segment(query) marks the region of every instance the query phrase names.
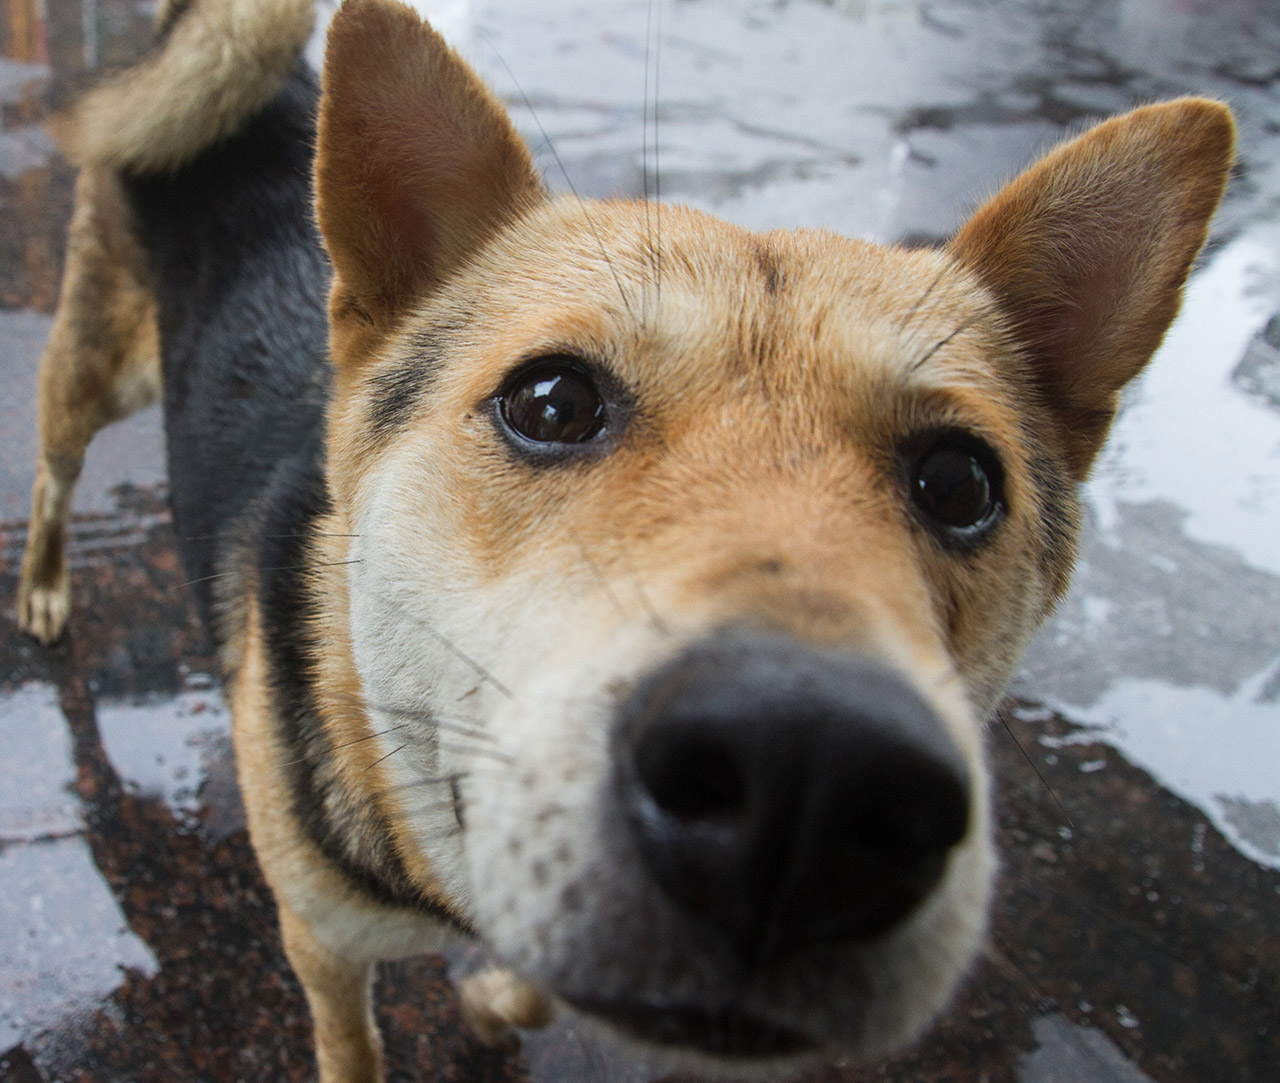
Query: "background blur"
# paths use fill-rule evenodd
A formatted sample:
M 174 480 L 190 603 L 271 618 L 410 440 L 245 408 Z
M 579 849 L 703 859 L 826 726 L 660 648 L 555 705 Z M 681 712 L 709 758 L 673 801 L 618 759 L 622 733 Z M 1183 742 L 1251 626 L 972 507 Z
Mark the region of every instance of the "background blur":
M 1177 326 L 1127 405 L 1090 489 L 1091 524 L 1074 592 L 1036 646 L 989 738 L 998 766 L 1003 883 L 990 949 L 963 997 L 916 1053 L 884 1069 L 811 1072 L 807 1083 L 846 1081 L 1274 1081 L 1280 1077 L 1280 8 L 1274 0 L 675 0 L 422 2 L 418 5 L 495 85 L 535 147 L 550 185 L 590 196 L 652 194 L 708 209 L 751 227 L 820 226 L 886 241 L 944 239 L 981 197 L 1067 131 L 1144 101 L 1196 92 L 1228 100 L 1241 123 L 1241 163 Z M 35 448 L 34 375 L 57 293 L 73 177 L 41 129 L 47 93 L 133 57 L 148 43 L 150 10 L 137 0 L 0 0 L 0 1081 L 309 1079 L 309 1029 L 300 993 L 281 956 L 271 904 L 248 848 L 230 760 L 228 722 L 170 543 L 159 416 L 152 411 L 103 433 L 90 452 L 71 536 L 75 605 L 70 639 L 48 651 L 18 635 L 12 612 Z M 496 1052 L 481 1049 L 461 1026 L 440 958 L 385 967 L 378 984 L 393 1079 L 643 1082 L 650 1077 L 562 1025 Z

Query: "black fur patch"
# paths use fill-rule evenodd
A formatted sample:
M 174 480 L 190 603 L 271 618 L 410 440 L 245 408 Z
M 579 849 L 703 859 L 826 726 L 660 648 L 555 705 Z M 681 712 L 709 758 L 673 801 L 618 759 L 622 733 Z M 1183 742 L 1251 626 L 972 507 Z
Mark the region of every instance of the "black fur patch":
M 388 825 L 371 802 L 350 794 L 336 778 L 332 747 L 316 708 L 312 683 L 321 646 L 315 642 L 311 623 L 320 603 L 307 578 L 316 520 L 330 507 L 324 476 L 324 415 L 329 386 L 325 309 L 330 273 L 313 221 L 310 174 L 317 92 L 313 76 L 301 63 L 272 102 L 230 137 L 171 175 L 126 177 L 126 188 L 151 265 L 163 353 L 165 414 L 171 501 L 182 559 L 206 622 L 214 623 L 214 581 L 226 573 L 234 554 L 252 553 L 257 569 L 270 684 L 289 767 L 294 809 L 309 836 L 346 876 L 373 898 L 455 924 L 457 920 L 415 888 L 391 843 Z
M 1042 544 L 1040 556 L 1041 568 L 1058 589 L 1065 588 L 1074 552 L 1076 488 L 1049 454 L 1038 446 L 1033 437 L 1028 445 L 1033 449 L 1029 459 L 1029 469 L 1039 502 L 1039 533 Z
M 757 240 L 754 244 L 754 253 L 760 273 L 764 281 L 765 290 L 768 295 L 773 295 L 779 292 L 784 282 L 784 276 L 778 262 L 777 255 L 773 248 L 765 242 Z
M 384 443 L 408 425 L 419 403 L 428 392 L 446 361 L 450 338 L 458 334 L 466 317 L 465 313 L 460 319 L 420 330 L 410 340 L 413 357 L 390 370 L 374 376 L 370 381 L 372 392 L 367 418 L 368 433 L 378 445 Z
M 388 440 L 407 425 L 413 414 L 416 406 L 428 389 L 439 366 L 439 359 L 433 356 L 425 356 L 375 376 L 371 381 L 372 394 L 368 415 L 368 432 L 379 445 Z
M 385 903 L 410 908 L 457 926 L 453 915 L 422 896 L 409 877 L 392 844 L 389 826 L 376 808 L 350 794 L 336 776 L 335 754 L 318 714 L 311 685 L 321 647 L 310 628 L 321 601 L 307 583 L 316 521 L 330 510 L 329 499 L 322 472 L 322 447 L 318 431 L 311 445 L 280 464 L 263 499 L 264 514 L 258 556 L 259 597 L 275 707 L 288 757 L 295 811 L 307 833 L 327 857 L 368 894 Z

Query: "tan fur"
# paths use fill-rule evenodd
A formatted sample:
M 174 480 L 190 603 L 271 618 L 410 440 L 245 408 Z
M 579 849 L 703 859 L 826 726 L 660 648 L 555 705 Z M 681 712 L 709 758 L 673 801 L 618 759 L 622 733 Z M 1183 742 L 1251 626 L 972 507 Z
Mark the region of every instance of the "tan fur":
M 518 703 L 566 694 L 538 670 L 555 666 L 574 689 L 623 682 L 711 628 L 746 616 L 813 642 L 854 646 L 912 674 L 981 775 L 977 722 L 992 708 L 1024 644 L 1066 585 L 1078 513 L 1072 484 L 1085 473 L 1105 426 L 1081 433 L 1081 388 L 1095 388 L 1105 405 L 1159 342 L 1230 165 L 1231 121 L 1212 103 L 1175 103 L 1104 125 L 1057 153 L 977 214 L 949 253 L 902 253 L 814 233 L 757 236 L 682 209 L 665 209 L 660 237 L 641 206 L 547 200 L 528 179 L 526 160 L 505 150 L 511 137 L 490 111 L 448 110 L 464 147 L 479 139 L 465 124 L 496 126 L 482 152 L 393 158 L 383 172 L 372 146 L 412 146 L 406 126 L 441 113 L 440 94 L 474 100 L 443 74 L 424 91 L 419 79 L 377 74 L 415 63 L 411 54 L 387 61 L 385 48 L 416 49 L 447 73 L 457 62 L 392 6 L 370 2 L 341 12 L 330 37 L 317 176 L 321 222 L 336 274 L 331 310 L 338 389 L 330 419 L 330 479 L 354 536 L 377 536 L 383 568 L 373 571 L 367 548 L 351 544 L 353 598 L 374 591 L 352 618 L 356 669 L 375 698 L 423 695 L 381 658 L 411 652 L 434 672 L 459 670 L 431 696 L 443 705 L 463 696 L 496 734 L 534 725 Z M 484 404 L 516 362 L 545 353 L 594 358 L 645 398 L 640 418 L 602 462 L 533 475 L 495 454 Z M 913 431 L 950 425 L 982 433 L 1005 462 L 1011 515 L 990 547 L 962 560 L 941 552 L 912 525 L 883 450 Z M 1044 309 L 1004 288 L 1007 272 L 1047 235 L 1053 316 L 1088 309 L 1100 292 L 1111 327 L 1138 326 L 1128 356 L 1074 351 L 1092 375 L 1062 377 L 1065 360 L 1034 335 Z M 480 860 L 436 848 L 437 861 L 471 861 L 471 911 L 502 959 L 538 969 L 527 944 L 552 935 L 550 928 L 497 915 L 484 898 L 506 878 L 554 862 L 562 884 L 590 876 L 578 854 L 544 850 L 528 863 Z M 365 429 L 379 379 L 411 363 L 425 330 L 448 360 L 404 435 L 383 447 Z M 988 859 L 975 845 L 951 898 L 955 916 L 983 910 Z M 470 792 L 468 839 L 490 831 L 489 855 L 522 829 Z M 534 775 L 552 769 L 532 744 L 497 745 L 526 769 L 517 807 L 547 799 Z M 870 1011 L 863 1056 L 900 1043 L 913 1025 Z M 977 941 L 941 910 L 921 920 L 928 927 L 962 958 Z M 1131 185 L 1165 190 L 1173 214 L 1132 217 Z M 950 987 L 950 960 L 933 977 L 917 966 L 921 1004 Z M 439 638 L 496 670 L 488 683 L 440 651 Z M 1126 240 L 1098 281 L 1075 273 L 1096 263 L 1122 224 Z M 541 722 L 538 740 L 562 748 L 585 731 Z M 406 646 L 405 627 L 385 614 L 399 604 L 429 627 Z M 440 752 L 410 760 L 404 775 L 442 769 Z M 461 185 L 473 194 L 468 215 L 449 212 Z M 397 583 L 398 598 L 376 596 L 378 578 Z M 514 689 L 512 708 L 491 687 L 499 681 Z M 1196 154 L 1181 160 L 1183 134 Z
M 1016 331 L 1029 353 L 1037 381 L 1058 409 L 1061 432 L 1074 476 L 1083 479 L 1097 454 L 1116 409 L 1118 390 L 1139 372 L 1159 344 L 1180 303 L 1187 274 L 1207 235 L 1207 224 L 1223 192 L 1222 163 L 1233 159 L 1234 131 L 1222 104 L 1200 99 L 1183 99 L 1138 110 L 1096 128 L 1079 141 L 1055 150 L 981 208 L 952 242 L 949 250 L 981 277 L 1017 322 Z M 1165 179 L 1176 171 L 1185 179 L 1172 186 Z
M 32 498 L 32 515 L 20 573 L 18 625 L 42 642 L 51 643 L 62 635 L 70 610 L 70 589 L 64 550 L 66 527 L 72 494 L 90 440 L 101 428 L 155 401 L 161 385 L 155 309 L 144 255 L 132 232 L 130 218 L 115 174 L 99 169 L 82 171 L 77 181 L 75 208 L 69 229 L 65 271 L 54 323 L 40 363 L 38 397 L 39 454 Z
M 495 232 L 542 193 L 524 142 L 506 124 L 502 107 L 431 28 L 408 8 L 364 8 L 356 4 L 341 11 L 348 44 L 340 57 L 327 53 L 324 72 L 325 100 L 342 100 L 342 110 L 321 108 L 318 133 L 331 152 L 317 161 L 317 216 L 329 250 L 339 268 L 332 292 L 331 309 L 336 352 L 344 357 L 374 333 L 385 334 L 406 309 L 465 260 L 477 239 Z M 427 184 L 435 201 L 433 214 L 422 214 L 418 192 Z M 336 199 L 329 176 L 341 177 Z M 424 62 L 432 54 L 446 59 L 441 63 Z
M 307 588 L 322 604 L 311 631 L 323 654 L 310 680 L 329 751 L 319 770 L 338 783 L 348 823 L 379 822 L 419 896 L 476 929 L 497 966 L 463 983 L 463 1012 L 489 1041 L 509 1026 L 541 1026 L 567 989 L 740 1003 L 744 1010 L 815 1036 L 826 1053 L 874 1059 L 910 1040 L 946 1002 L 981 941 L 994 864 L 981 730 L 1029 637 L 1063 591 L 1074 557 L 1077 487 L 1101 445 L 1119 390 L 1146 362 L 1172 316 L 1231 163 L 1232 123 L 1223 106 L 1191 99 L 1136 111 L 1065 144 L 988 202 L 942 252 L 892 250 L 815 231 L 758 235 L 683 208 L 663 208 L 661 233 L 643 204 L 548 198 L 499 103 L 430 29 L 390 0 L 349 0 L 334 21 L 327 55 L 316 174 L 318 215 L 335 274 L 329 309 L 336 385 L 328 416 L 328 484 L 335 506 L 310 553 Z M 767 989 L 724 987 L 697 934 L 615 852 L 599 813 L 613 709 L 656 667 L 730 622 L 783 632 L 809 645 L 870 656 L 906 681 L 936 713 L 974 780 L 970 827 L 931 898 L 882 937 L 778 966 Z M 446 934 L 422 915 L 372 901 L 330 863 L 294 811 L 251 556 L 232 561 L 225 653 L 239 770 L 253 844 L 279 903 L 286 948 L 311 1004 L 322 1080 L 377 1080 L 381 1049 L 369 1009 L 368 970 L 376 959 L 435 948 Z M 566 354 L 598 364 L 636 398 L 618 440 L 599 454 L 541 469 L 510 453 L 497 435 L 493 399 L 514 369 L 533 358 Z M 902 442 L 942 428 L 977 432 L 1001 460 L 1007 511 L 997 531 L 972 553 L 942 547 L 911 512 L 899 461 Z M 112 269 L 138 261 L 95 226 L 67 272 L 117 312 L 103 339 L 155 346 L 144 280 Z M 27 628 L 47 639 L 65 620 L 65 583 L 48 571 L 60 517 L 35 512 Z M 429 364 L 431 389 L 383 431 L 371 421 L 386 381 Z M 126 160 L 164 164 L 190 148 L 155 118 L 132 136 Z M 47 352 L 41 387 L 80 365 L 90 316 L 63 291 L 74 346 Z M 205 138 L 237 124 L 254 92 L 194 117 Z M 271 6 L 255 64 L 283 63 L 276 30 L 294 16 Z M 93 390 L 60 399 L 82 430 L 105 410 Z M 128 93 L 193 65 L 153 61 Z M 235 0 L 208 27 L 244 17 Z M 44 456 L 65 454 L 42 426 Z
M 278 903 L 286 951 L 303 984 L 316 1026 L 317 1051 L 324 1079 L 377 1080 L 379 1043 L 373 1024 L 368 995 L 372 964 L 379 959 L 399 957 L 437 948 L 443 940 L 439 926 L 416 915 L 371 902 L 337 871 L 309 838 L 295 817 L 288 785 L 289 754 L 279 743 L 267 683 L 260 623 L 255 604 L 247 607 L 240 662 L 230 679 L 229 698 L 232 710 L 238 776 L 245 802 L 251 841 Z
M 230 0 L 215 4 L 195 4 L 174 21 L 164 48 L 88 93 L 70 109 L 51 120 L 50 129 L 66 158 L 79 167 L 97 166 L 145 171 L 175 170 L 212 142 L 229 134 L 271 98 L 298 59 L 313 22 L 313 0 Z
M 543 991 L 508 971 L 489 969 L 468 977 L 461 983 L 459 994 L 465 1016 L 474 1031 L 488 1044 L 495 1044 L 514 1028 L 535 1029 L 546 1026 L 554 1017 L 554 1011 Z

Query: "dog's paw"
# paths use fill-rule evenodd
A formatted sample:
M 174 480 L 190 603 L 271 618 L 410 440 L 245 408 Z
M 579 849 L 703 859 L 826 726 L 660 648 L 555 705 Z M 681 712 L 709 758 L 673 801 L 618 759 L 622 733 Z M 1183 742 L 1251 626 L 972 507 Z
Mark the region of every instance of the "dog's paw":
M 70 584 L 67 576 L 63 573 L 52 585 L 32 584 L 24 577 L 19 587 L 18 608 L 17 618 L 20 629 L 46 646 L 54 643 L 62 637 L 68 621 L 70 610 Z
M 489 1045 L 497 1045 L 512 1028 L 532 1029 L 547 1026 L 554 1017 L 554 1006 L 548 995 L 540 988 L 506 970 L 490 969 L 472 975 L 462 981 L 459 992 L 464 1017 L 481 1040 Z

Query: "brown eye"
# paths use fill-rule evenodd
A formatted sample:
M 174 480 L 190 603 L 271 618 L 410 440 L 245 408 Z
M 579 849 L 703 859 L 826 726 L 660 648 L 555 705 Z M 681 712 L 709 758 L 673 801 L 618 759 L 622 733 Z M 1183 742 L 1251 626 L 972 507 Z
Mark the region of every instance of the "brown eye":
M 995 455 L 987 445 L 968 434 L 950 433 L 941 437 L 916 459 L 909 475 L 910 493 L 916 506 L 932 524 L 958 539 L 972 537 L 994 523 L 1001 508 L 1000 473 Z
M 541 444 L 578 444 L 591 440 L 603 430 L 606 412 L 600 393 L 590 377 L 565 365 L 550 364 L 538 366 L 520 375 L 499 398 L 502 418 L 512 431 L 525 439 Z

